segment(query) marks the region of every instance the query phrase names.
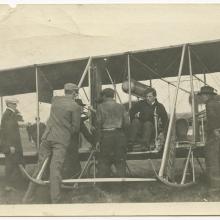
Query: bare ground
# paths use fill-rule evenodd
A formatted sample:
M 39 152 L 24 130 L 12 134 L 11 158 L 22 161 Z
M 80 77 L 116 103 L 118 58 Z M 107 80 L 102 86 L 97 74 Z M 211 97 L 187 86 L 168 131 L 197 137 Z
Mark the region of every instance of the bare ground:
M 147 202 L 207 202 L 220 201 L 220 192 L 209 192 L 204 177 L 200 174 L 200 170 L 198 166 L 196 166 L 197 176 L 198 183 L 188 188 L 180 189 L 169 187 L 159 182 L 133 182 L 120 184 L 118 183 L 105 183 L 101 188 L 97 185 L 89 184 L 80 184 L 78 188 L 73 190 L 63 190 L 63 203 L 119 203 L 136 202 L 140 203 Z M 4 167 L 0 166 L 0 204 L 21 204 L 22 198 L 29 182 L 25 181 L 15 184 L 19 187 L 16 191 L 8 193 L 4 192 Z M 155 177 L 150 161 L 129 161 L 128 164 L 132 172 L 132 175 L 142 177 Z M 37 193 L 35 203 L 49 203 L 49 191 L 47 187 L 40 187 Z M 26 151 L 33 151 L 34 147 L 27 139 L 25 131 L 22 132 L 23 145 Z M 33 173 L 34 165 L 29 165 L 25 167 L 29 173 Z M 153 160 L 153 162 L 157 170 L 158 170 L 160 164 L 160 160 Z M 183 161 L 178 160 L 176 165 L 180 166 Z

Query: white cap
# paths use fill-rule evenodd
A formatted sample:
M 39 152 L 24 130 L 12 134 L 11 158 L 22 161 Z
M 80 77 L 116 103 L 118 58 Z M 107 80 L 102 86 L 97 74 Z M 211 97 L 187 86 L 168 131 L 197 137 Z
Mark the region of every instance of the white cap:
M 18 104 L 19 101 L 17 99 L 13 98 L 9 98 L 5 100 L 5 103 L 8 104 Z

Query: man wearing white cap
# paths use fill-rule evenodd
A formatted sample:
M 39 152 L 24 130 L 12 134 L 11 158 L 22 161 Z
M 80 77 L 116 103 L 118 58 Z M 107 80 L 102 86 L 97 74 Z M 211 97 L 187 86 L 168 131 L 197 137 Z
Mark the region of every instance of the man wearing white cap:
M 71 137 L 79 132 L 80 126 L 80 117 L 81 109 L 78 104 L 76 104 L 74 100 L 78 93 L 78 87 L 74 84 L 68 83 L 64 85 L 65 96 L 57 96 L 53 97 L 51 106 L 50 115 L 49 119 L 46 126 L 46 129 L 42 137 L 42 142 L 40 146 L 38 166 L 35 172 L 34 176 L 36 177 L 43 163 L 48 156 L 51 156 L 50 167 L 50 187 L 51 203 L 59 203 L 61 199 L 60 187 L 61 185 L 62 177 L 61 173 L 63 168 L 63 164 L 65 159 L 66 151 L 69 146 L 71 142 Z M 35 193 L 36 185 L 31 182 L 27 191 L 23 199 L 23 203 L 31 202 Z
M 20 171 L 18 167 L 18 164 L 23 163 L 23 152 L 21 143 L 21 139 L 19 129 L 17 115 L 17 106 L 18 100 L 17 100 L 13 98 L 9 98 L 11 99 L 6 99 L 6 105 L 7 107 L 2 117 L 1 122 L 1 140 L 2 150 L 5 155 L 5 180 L 6 184 L 5 189 L 6 191 L 10 191 L 14 189 L 15 185 L 14 184 L 18 182 L 18 177 L 22 177 Z

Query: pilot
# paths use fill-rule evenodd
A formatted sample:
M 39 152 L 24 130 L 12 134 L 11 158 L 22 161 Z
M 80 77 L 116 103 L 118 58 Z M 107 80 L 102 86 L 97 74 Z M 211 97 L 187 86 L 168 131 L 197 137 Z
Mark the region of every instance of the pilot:
M 150 149 L 150 145 L 152 141 L 155 136 L 155 116 L 157 117 L 157 121 L 160 125 L 158 131 L 158 138 L 163 139 L 167 129 L 168 123 L 168 116 L 164 106 L 160 103 L 157 100 L 157 96 L 156 91 L 155 89 L 150 87 L 146 89 L 145 94 L 145 99 L 139 101 L 135 104 L 133 106 L 130 111 L 130 116 L 131 122 L 129 139 L 128 150 L 132 150 L 132 146 L 138 141 L 141 146 L 142 150 L 146 151 Z M 140 137 L 139 141 L 138 139 L 138 134 Z
M 213 88 L 209 86 L 202 86 L 198 95 L 202 96 L 202 101 L 204 102 L 206 107 L 207 125 L 207 140 L 205 152 L 206 171 L 209 184 L 210 188 L 213 189 L 220 189 L 220 101 L 218 100 Z
M 123 105 L 118 103 L 114 99 L 115 95 L 115 91 L 110 88 L 106 88 L 101 92 L 102 98 L 102 102 L 98 105 L 96 114 L 97 118 L 98 138 L 100 145 L 100 152 L 98 160 L 98 177 L 109 177 L 111 173 L 111 165 L 114 164 L 116 168 L 116 174 L 119 178 L 125 176 L 126 166 L 125 168 L 126 150 L 126 139 L 124 131 L 129 124 L 129 118 L 127 113 Z

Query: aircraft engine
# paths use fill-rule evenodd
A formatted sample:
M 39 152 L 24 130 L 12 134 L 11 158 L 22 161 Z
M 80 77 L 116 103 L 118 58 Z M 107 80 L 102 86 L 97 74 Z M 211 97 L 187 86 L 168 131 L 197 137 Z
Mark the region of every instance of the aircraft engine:
M 131 80 L 131 94 L 137 97 L 144 97 L 144 93 L 147 88 L 150 88 L 150 86 L 144 84 L 139 82 L 132 79 Z M 129 93 L 129 84 L 128 80 L 127 80 L 123 82 L 122 85 L 122 89 L 125 93 Z

